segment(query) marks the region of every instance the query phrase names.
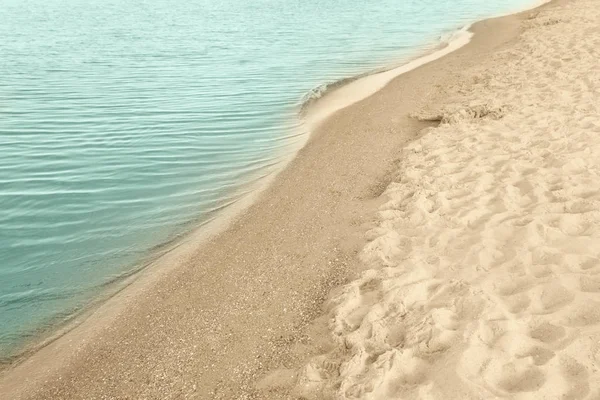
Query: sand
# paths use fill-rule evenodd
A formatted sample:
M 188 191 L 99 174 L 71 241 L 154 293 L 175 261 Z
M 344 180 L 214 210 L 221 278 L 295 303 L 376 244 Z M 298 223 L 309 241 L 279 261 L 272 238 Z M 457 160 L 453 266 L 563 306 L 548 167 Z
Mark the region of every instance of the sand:
M 595 221 L 600 184 L 594 134 L 600 134 L 598 79 L 598 0 L 558 1 L 537 11 L 476 23 L 472 41 L 461 49 L 400 76 L 373 95 L 326 118 L 292 162 L 242 215 L 205 243 L 190 240 L 157 261 L 129 287 L 85 317 L 78 326 L 34 354 L 1 372 L 0 399 L 149 399 L 438 398 L 442 399 L 523 398 L 599 398 L 598 385 L 600 278 Z
M 394 178 L 383 195 L 386 201 L 379 209 L 377 226 L 366 233 L 369 241 L 360 254 L 367 268 L 359 277 L 334 293 L 328 304 L 329 329 L 337 344 L 331 351 L 314 358 L 303 371 L 297 392 L 312 398 L 379 399 L 600 399 L 600 65 L 600 1 L 581 0 L 531 14 L 522 24 L 523 31 L 516 44 L 494 54 L 494 59 L 463 72 L 468 78 L 446 88 L 448 95 L 443 104 L 417 112 L 418 117 L 443 122 L 400 151 Z

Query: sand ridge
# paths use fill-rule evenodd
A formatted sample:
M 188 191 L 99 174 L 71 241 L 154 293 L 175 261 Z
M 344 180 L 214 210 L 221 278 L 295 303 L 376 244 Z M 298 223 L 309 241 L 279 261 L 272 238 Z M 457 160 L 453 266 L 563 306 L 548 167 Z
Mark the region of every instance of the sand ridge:
M 360 255 L 367 267 L 360 278 L 334 291 L 327 307 L 330 333 L 336 345 L 331 351 L 315 356 L 301 371 L 295 393 L 311 399 L 600 399 L 600 67 L 600 1 L 580 0 L 533 12 L 521 24 L 522 34 L 513 46 L 495 54 L 492 60 L 465 71 L 461 83 L 447 89 L 449 97 L 442 105 L 421 110 L 417 117 L 442 123 L 402 149 L 394 179 L 383 195 L 386 201 L 377 214 L 378 225 L 367 233 L 368 243 Z

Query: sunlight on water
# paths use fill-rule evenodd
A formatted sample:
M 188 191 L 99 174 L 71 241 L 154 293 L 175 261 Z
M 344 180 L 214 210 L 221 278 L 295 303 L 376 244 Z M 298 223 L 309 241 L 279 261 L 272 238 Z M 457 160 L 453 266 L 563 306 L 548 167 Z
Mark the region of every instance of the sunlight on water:
M 164 1 L 3 0 L 0 7 L 0 356 L 9 356 L 23 340 L 85 304 L 104 284 L 127 272 L 153 248 L 209 218 L 210 211 L 236 198 L 240 185 L 276 169 L 283 156 L 304 140 L 296 114 L 300 99 L 313 87 L 393 62 L 402 61 L 439 43 L 439 38 L 479 18 L 516 10 L 529 2 L 522 0 L 489 1 L 485 0 L 383 0 L 372 2 L 346 0 Z

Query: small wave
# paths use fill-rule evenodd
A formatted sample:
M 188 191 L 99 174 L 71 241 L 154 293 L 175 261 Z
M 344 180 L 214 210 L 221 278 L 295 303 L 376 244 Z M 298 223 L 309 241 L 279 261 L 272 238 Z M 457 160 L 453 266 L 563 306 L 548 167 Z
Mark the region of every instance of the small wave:
M 375 73 L 384 72 L 380 69 L 372 71 L 330 82 L 321 84 L 312 89 L 301 98 L 299 115 L 303 117 L 309 108 L 328 93 L 336 89 L 361 78 Z
M 459 39 L 467 32 L 468 32 L 472 25 L 471 24 L 467 24 L 458 29 L 453 30 L 442 34 L 439 38 L 440 46 L 444 47 L 448 45 L 452 42 Z
M 329 87 L 331 83 L 324 83 L 312 89 L 303 96 L 300 102 L 300 114 L 302 115 L 308 107 L 319 99 L 330 89 Z

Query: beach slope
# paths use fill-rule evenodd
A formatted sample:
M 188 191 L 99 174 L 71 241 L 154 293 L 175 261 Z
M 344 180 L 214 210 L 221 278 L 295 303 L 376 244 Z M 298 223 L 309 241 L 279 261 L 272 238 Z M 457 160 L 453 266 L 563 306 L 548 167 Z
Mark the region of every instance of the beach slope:
M 600 178 L 598 49 L 598 0 L 557 1 L 535 11 L 484 21 L 473 26 L 474 37 L 468 45 L 442 58 L 401 75 L 375 94 L 330 116 L 316 129 L 307 145 L 246 212 L 206 243 L 189 241 L 148 268 L 134 283 L 100 307 L 73 329 L 23 361 L 1 372 L 0 393 L 3 399 L 138 399 L 443 398 L 598 398 L 600 291 L 599 232 Z

